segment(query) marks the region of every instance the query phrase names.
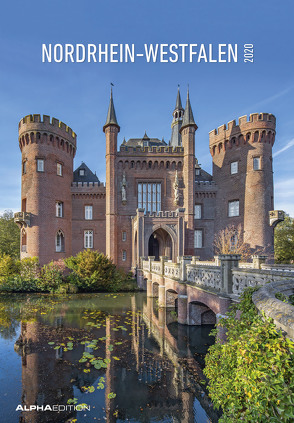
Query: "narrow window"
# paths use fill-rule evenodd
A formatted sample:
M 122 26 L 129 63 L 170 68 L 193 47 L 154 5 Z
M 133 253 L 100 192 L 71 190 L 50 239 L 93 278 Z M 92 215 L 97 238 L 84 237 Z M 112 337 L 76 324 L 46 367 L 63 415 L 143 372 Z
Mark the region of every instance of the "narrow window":
M 195 171 L 195 175 L 198 176 L 200 175 L 200 169 L 196 169 Z
M 56 217 L 63 217 L 63 202 L 58 201 L 57 203 L 56 201 Z
M 26 212 L 26 208 L 27 200 L 28 199 L 24 198 L 22 200 L 22 210 L 20 211 L 25 212 Z
M 122 241 L 124 241 L 125 242 L 127 238 L 126 233 L 126 231 L 122 231 Z
M 198 229 L 194 231 L 194 248 L 202 248 L 203 246 L 203 233 L 202 229 Z
M 202 206 L 200 204 L 196 204 L 195 207 L 195 211 L 194 218 L 197 219 L 201 219 L 202 217 Z
M 44 159 L 37 159 L 37 171 L 40 172 L 44 172 Z
M 237 174 L 238 172 L 238 163 L 236 160 L 235 162 L 231 162 L 231 174 Z
M 26 159 L 24 162 L 23 160 L 22 169 L 22 173 L 25 174 L 26 174 L 27 163 Z
M 260 170 L 261 168 L 261 162 L 260 157 L 254 157 L 253 160 L 253 170 Z
M 239 200 L 229 201 L 228 213 L 229 217 L 239 216 Z
M 93 248 L 93 231 L 91 230 L 88 230 L 84 231 L 84 248 L 89 249 L 89 248 Z
M 122 261 L 126 261 L 127 255 L 127 254 L 126 250 L 123 250 L 122 253 Z
M 62 165 L 61 163 L 57 163 L 57 174 L 58 176 L 62 176 L 62 170 L 63 172 Z
M 85 170 L 84 169 L 80 169 L 79 172 L 79 176 L 85 176 Z
M 64 235 L 62 231 L 60 230 L 59 230 L 56 235 L 56 252 L 63 252 L 64 250 L 65 243 L 64 240 Z
M 93 218 L 93 207 L 92 205 L 89 205 L 85 206 L 85 219 L 88 220 L 92 220 Z
M 27 235 L 25 230 L 23 230 L 21 236 L 22 234 L 21 239 L 21 251 L 23 252 L 27 252 Z

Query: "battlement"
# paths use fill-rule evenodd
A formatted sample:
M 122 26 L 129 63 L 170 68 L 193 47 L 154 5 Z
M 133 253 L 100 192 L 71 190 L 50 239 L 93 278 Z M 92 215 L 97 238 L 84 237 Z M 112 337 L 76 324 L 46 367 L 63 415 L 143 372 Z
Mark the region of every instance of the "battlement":
M 248 116 L 246 115 L 239 117 L 238 123 L 234 120 L 222 125 L 215 129 L 209 132 L 209 141 L 210 145 L 219 142 L 223 140 L 237 135 L 244 132 L 263 130 L 270 130 L 275 131 L 276 123 L 276 119 L 274 115 L 267 113 L 253 113 Z
M 28 115 L 22 118 L 19 123 L 19 136 L 26 132 L 30 132 L 39 131 L 53 133 L 60 137 L 65 139 L 72 143 L 75 147 L 76 145 L 77 134 L 68 126 L 63 122 L 53 117 L 51 118 L 47 115 L 43 115 L 43 120 L 40 114 L 34 114 L 32 115 Z
M 177 218 L 179 214 L 178 211 L 161 211 L 157 212 L 146 212 L 145 216 L 148 217 L 155 218 L 153 217 L 160 218 Z
M 165 146 L 137 147 L 133 147 L 129 146 L 121 145 L 119 151 L 123 153 L 132 154 L 136 153 L 137 154 L 141 154 L 141 153 L 145 154 L 149 153 L 156 154 L 164 154 L 183 153 L 185 148 L 181 147 L 177 147 Z
M 103 182 L 72 182 L 71 186 L 74 187 L 98 187 L 105 188 L 105 186 Z

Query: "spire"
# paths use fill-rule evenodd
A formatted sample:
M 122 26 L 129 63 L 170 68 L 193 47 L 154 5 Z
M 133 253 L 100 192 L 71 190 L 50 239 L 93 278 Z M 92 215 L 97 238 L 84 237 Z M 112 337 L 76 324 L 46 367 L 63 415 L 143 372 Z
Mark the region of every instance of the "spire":
M 182 106 L 181 98 L 180 93 L 179 85 L 178 84 L 178 89 L 176 103 L 175 109 L 183 109 Z
M 107 116 L 106 122 L 103 128 L 104 133 L 106 128 L 107 127 L 111 125 L 117 126 L 118 130 L 120 130 L 120 128 L 117 122 L 115 110 L 113 101 L 112 86 L 114 84 L 111 84 L 111 88 L 110 101 Z
M 172 132 L 170 144 L 173 148 L 177 147 L 182 145 L 180 131 L 182 123 L 184 111 L 181 100 L 179 84 L 177 93 L 176 104 L 175 108 L 173 112 L 173 119 L 171 127 L 172 127 Z
M 185 127 L 189 126 L 193 126 L 196 130 L 197 128 L 197 126 L 194 120 L 194 118 L 190 102 L 189 93 L 189 88 L 188 86 L 187 94 L 187 98 L 182 125 L 181 130 Z

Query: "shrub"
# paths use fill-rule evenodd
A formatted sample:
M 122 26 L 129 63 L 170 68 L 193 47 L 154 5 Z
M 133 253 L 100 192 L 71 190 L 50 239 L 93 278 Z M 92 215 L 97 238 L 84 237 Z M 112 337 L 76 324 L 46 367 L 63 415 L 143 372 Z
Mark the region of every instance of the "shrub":
M 16 275 L 19 271 L 19 261 L 12 257 L 6 254 L 1 254 L 0 257 L 0 282 L 1 284 L 10 277 Z
M 36 284 L 39 291 L 47 291 L 51 292 L 56 291 L 63 282 L 63 273 L 64 265 L 62 265 L 63 261 L 62 259 L 62 263 L 58 262 L 51 261 L 49 264 L 45 265 L 41 268 L 40 274 Z
M 76 256 L 65 259 L 66 266 L 73 271 L 68 277 L 68 281 L 76 286 L 83 291 L 117 291 L 121 289 L 124 281 L 127 277 L 125 273 L 116 269 L 116 267 L 110 259 L 103 254 L 96 251 L 86 250 L 78 253 Z
M 40 274 L 40 267 L 38 257 L 27 257 L 29 258 L 25 258 L 20 261 L 20 275 L 22 279 L 27 281 L 30 280 L 34 280 L 38 278 Z
M 294 402 L 294 343 L 277 330 L 272 320 L 259 315 L 252 301 L 252 293 L 256 288 L 248 288 L 242 295 L 240 304 L 234 306 L 227 319 L 223 319 L 219 325 L 227 328 L 227 341 L 223 344 L 219 340 L 210 348 L 206 357 L 206 366 L 204 373 L 209 379 L 208 390 L 215 406 L 223 409 L 223 415 L 219 422 L 278 422 L 293 422 L 294 416 L 293 406 Z M 241 311 L 240 319 L 236 319 L 237 309 Z

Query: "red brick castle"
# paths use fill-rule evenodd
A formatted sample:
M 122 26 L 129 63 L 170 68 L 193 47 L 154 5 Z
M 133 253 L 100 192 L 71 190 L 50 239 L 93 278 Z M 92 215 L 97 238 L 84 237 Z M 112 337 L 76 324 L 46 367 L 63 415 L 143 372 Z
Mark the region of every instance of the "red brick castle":
M 171 139 L 169 144 L 156 138 L 149 138 L 145 132 L 144 138 L 124 140 L 118 149 L 118 134 L 120 130 L 115 111 L 112 92 L 106 121 L 103 129 L 106 139 L 106 184 L 101 183 L 96 175 L 83 163 L 73 172 L 73 162 L 77 146 L 77 135 L 62 122 L 48 116 L 28 115 L 19 122 L 19 143 L 22 154 L 22 171 L 21 212 L 15 214 L 15 220 L 21 227 L 21 257 L 38 256 L 41 264 L 74 254 L 86 248 L 98 250 L 107 254 L 118 266 L 128 270 L 137 266 L 140 257 L 165 255 L 175 262 L 180 255 L 196 255 L 205 260 L 214 256 L 213 241 L 216 233 L 231 224 L 235 226 L 241 225 L 244 239 L 252 248 L 273 246 L 273 228 L 270 224 L 269 213 L 273 208 L 273 189 L 272 148 L 275 138 L 276 119 L 271 113 L 253 114 L 239 118 L 239 122 L 232 121 L 209 133 L 209 146 L 213 162 L 213 176 L 201 168 L 195 156 L 195 135 L 197 128 L 193 115 L 188 92 L 185 110 L 182 106 L 179 89 L 173 114 Z

